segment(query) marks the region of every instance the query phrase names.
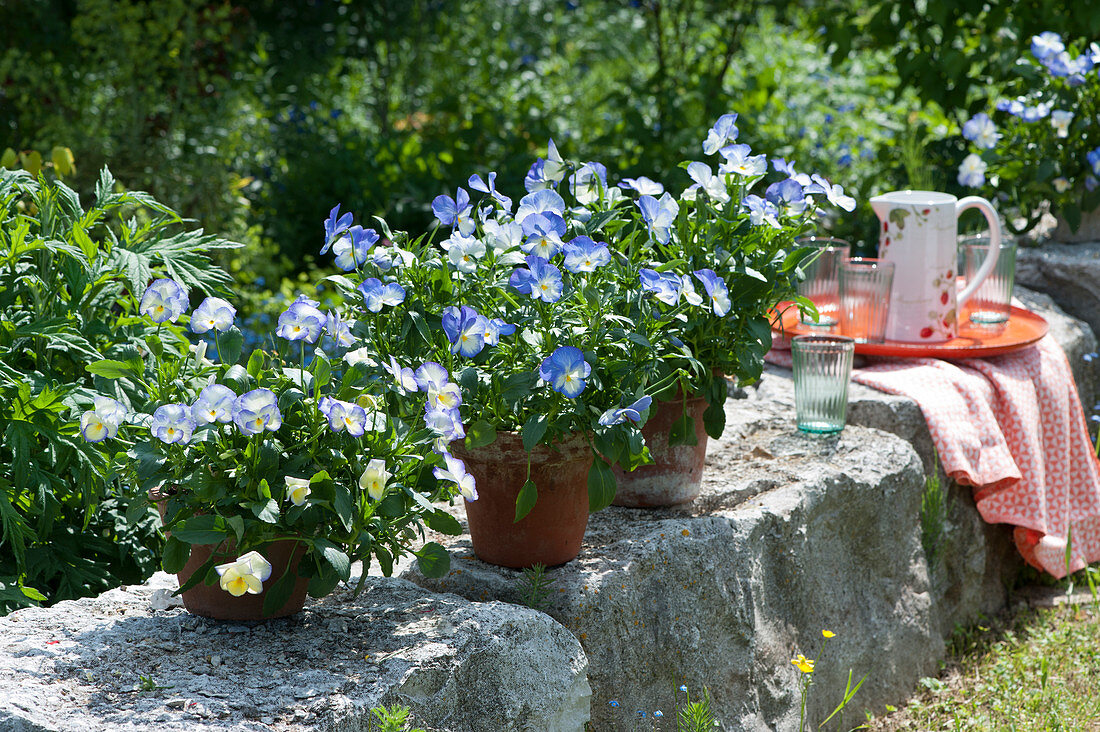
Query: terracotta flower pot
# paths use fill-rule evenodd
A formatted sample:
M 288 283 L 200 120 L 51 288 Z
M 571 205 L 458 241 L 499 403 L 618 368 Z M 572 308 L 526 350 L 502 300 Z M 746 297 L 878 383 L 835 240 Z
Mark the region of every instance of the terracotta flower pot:
M 263 612 L 264 593 L 243 595 L 236 598 L 217 584 L 206 585 L 201 581 L 181 594 L 184 607 L 193 614 L 220 620 L 261 620 L 292 615 L 303 609 L 308 587 L 308 578 L 298 577 L 291 593 L 284 605 L 273 614 L 265 616 Z M 271 576 L 263 583 L 263 588 L 270 588 L 288 571 L 297 574 L 299 562 L 305 553 L 305 545 L 291 540 L 280 540 L 267 545 L 260 552 L 272 566 Z M 183 569 L 176 574 L 181 588 L 209 558 L 218 545 L 192 545 L 190 556 Z M 162 493 L 150 493 L 150 497 L 156 504 L 163 522 L 168 500 L 175 490 Z M 231 562 L 238 558 L 231 541 L 228 546 L 217 554 L 215 565 Z
M 261 620 L 288 616 L 297 613 L 303 608 L 308 586 L 308 578 L 298 576 L 291 593 L 284 605 L 271 615 L 263 615 L 263 604 L 267 589 L 271 587 L 288 571 L 297 574 L 298 565 L 305 552 L 305 547 L 301 543 L 289 540 L 282 540 L 270 544 L 260 552 L 272 566 L 271 576 L 263 583 L 266 592 L 254 595 L 247 593 L 236 598 L 217 584 L 207 585 L 201 582 L 182 593 L 183 606 L 193 614 L 220 620 Z M 211 555 L 214 545 L 193 545 L 190 557 L 184 567 L 177 575 L 180 586 L 184 585 Z M 218 553 L 215 565 L 231 562 L 238 558 L 235 551 Z
M 1078 229 L 1074 231 L 1066 220 L 1059 215 L 1056 227 L 1050 234 L 1051 241 L 1066 243 L 1076 243 L 1100 241 L 1100 207 L 1083 213 Z
M 702 419 L 708 405 L 703 397 L 692 397 L 685 402 L 680 398 L 658 403 L 641 431 L 655 463 L 628 472 L 616 464 L 613 469 L 617 482 L 617 490 L 613 505 L 636 508 L 666 507 L 689 502 L 696 498 L 700 492 L 708 438 Z M 669 446 L 669 434 L 672 426 L 686 412 L 693 422 L 698 444 Z
M 527 478 L 527 454 L 518 434 L 501 432 L 493 444 L 469 452 L 461 442 L 452 443 L 452 454 L 464 461 L 468 472 L 474 476 L 479 499 L 465 504 L 474 552 L 483 561 L 504 567 L 523 568 L 539 563 L 548 566 L 559 565 L 574 559 L 579 553 L 588 518 L 587 478 L 594 456 L 584 435 L 573 436 L 551 448 L 539 444 L 531 454 L 531 479 L 537 487 L 537 500 L 530 513 L 518 523 L 514 522 L 517 497 Z

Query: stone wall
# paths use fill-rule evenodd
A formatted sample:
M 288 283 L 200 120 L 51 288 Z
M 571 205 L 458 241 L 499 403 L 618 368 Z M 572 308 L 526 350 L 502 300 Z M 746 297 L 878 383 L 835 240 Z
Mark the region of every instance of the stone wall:
M 797 726 L 799 673 L 789 662 L 799 652 L 819 661 L 810 700 L 810 718 L 821 720 L 837 702 L 849 673 L 867 677 L 848 720 L 908 698 L 921 676 L 936 674 L 950 630 L 1001 608 L 1021 565 L 1006 527 L 982 523 L 967 490 L 948 483 L 949 507 L 939 560 L 930 565 L 921 546 L 920 493 L 934 462 L 928 431 L 915 403 L 852 385 L 849 425 L 840 436 L 811 437 L 795 431 L 790 373 L 770 367 L 759 386 L 727 404 L 728 432 L 710 446 L 702 496 L 690 506 L 656 511 L 612 508 L 593 516 L 579 559 L 548 571 L 552 589 L 541 613 L 518 605 L 524 594 L 522 573 L 486 565 L 473 558 L 468 535 L 447 539 L 455 555 L 451 574 L 430 581 L 407 567 L 404 580 L 367 577 L 362 596 L 339 593 L 308 606 L 298 617 L 261 624 L 217 623 L 195 618 L 165 599 L 173 579 L 159 574 L 149 584 L 0 618 L 0 730 L 367 730 L 371 706 L 399 703 L 410 705 L 417 725 L 436 730 L 582 730 L 589 719 L 595 731 L 634 729 L 636 710 L 664 712 L 663 729 L 669 729 L 681 683 L 696 697 L 706 686 L 726 730 L 788 730 Z M 1042 297 L 1020 293 L 1049 320 L 1078 375 L 1086 404 L 1095 397 L 1082 354 L 1097 348 L 1094 336 Z M 822 628 L 837 633 L 822 654 Z

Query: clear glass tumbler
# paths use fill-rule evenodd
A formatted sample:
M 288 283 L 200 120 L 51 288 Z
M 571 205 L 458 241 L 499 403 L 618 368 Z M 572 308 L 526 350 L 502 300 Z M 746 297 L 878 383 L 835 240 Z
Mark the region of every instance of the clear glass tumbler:
M 840 332 L 860 342 L 883 342 L 885 338 L 895 266 L 893 262 L 872 258 L 853 258 L 841 264 L 839 272 L 840 314 Z
M 815 248 L 817 251 L 810 255 L 802 266 L 806 278 L 797 284 L 797 293 L 811 300 L 817 309 L 819 316 L 816 322 L 808 315 L 801 318 L 803 323 L 810 326 L 832 327 L 839 323 L 839 286 L 838 273 L 840 264 L 850 258 L 850 244 L 842 239 L 815 237 L 802 237 L 797 240 L 797 245 Z
M 965 305 L 965 310 L 969 312 L 970 322 L 977 324 L 994 324 L 1006 322 L 1009 318 L 1011 298 L 1013 293 L 1016 258 L 1016 243 L 1014 239 L 1006 238 L 1001 241 L 997 260 L 993 269 Z M 959 239 L 960 269 L 968 282 L 975 276 L 988 255 L 990 242 L 987 236 Z
M 845 425 L 848 399 L 848 386 L 853 362 L 855 341 L 851 337 L 827 335 L 804 335 L 793 338 L 791 343 L 797 426 L 799 430 L 810 433 L 827 434 L 841 431 Z

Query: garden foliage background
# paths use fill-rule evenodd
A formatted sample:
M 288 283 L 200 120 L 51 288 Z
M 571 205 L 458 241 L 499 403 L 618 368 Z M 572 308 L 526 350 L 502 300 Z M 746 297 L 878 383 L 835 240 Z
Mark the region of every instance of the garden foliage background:
M 45 166 L 44 175 L 57 175 L 87 200 L 106 163 L 122 185 L 144 191 L 207 229 L 246 246 L 212 253 L 251 292 L 240 314 L 256 341 L 299 290 L 310 290 L 321 221 L 336 201 L 362 219 L 382 214 L 394 228 L 421 231 L 431 223 L 430 200 L 463 184 L 472 172 L 497 171 L 502 192 L 519 197 L 524 173 L 552 136 L 566 157 L 603 162 L 614 177 L 647 175 L 679 189 L 686 179 L 678 163 L 694 154 L 712 121 L 727 111 L 739 112 L 740 141 L 840 183 L 861 202 L 853 216 L 823 224 L 838 235 L 871 246 L 876 225 L 865 200 L 875 193 L 909 185 L 960 192 L 954 175 L 966 149 L 959 128 L 1010 76 L 1034 33 L 1051 30 L 1092 39 L 1100 36 L 1100 7 L 1073 0 L 923 0 L 914 4 L 871 0 L 375 0 L 10 0 L 0 4 L 0 147 L 18 153 L 7 165 L 37 170 L 36 152 L 49 162 L 54 147 L 71 149 L 76 168 Z M 49 543 L 54 520 L 108 543 L 124 540 L 107 568 L 86 569 L 102 555 L 73 542 L 77 558 L 63 569 L 59 555 L 32 570 L 16 569 L 8 523 L 0 537 L 0 612 L 34 598 L 2 590 L 26 583 L 53 600 L 94 592 L 151 570 L 158 540 L 152 528 L 136 539 L 107 487 L 88 479 L 53 484 L 51 491 L 71 492 L 49 524 L 26 521 L 28 546 Z M 30 517 L 42 491 L 0 478 L 8 502 Z M 0 475 L 10 472 L 16 456 L 8 438 L 0 449 Z M 0 434 L 9 434 L 11 415 L 0 417 Z M 89 525 L 87 507 L 99 506 Z

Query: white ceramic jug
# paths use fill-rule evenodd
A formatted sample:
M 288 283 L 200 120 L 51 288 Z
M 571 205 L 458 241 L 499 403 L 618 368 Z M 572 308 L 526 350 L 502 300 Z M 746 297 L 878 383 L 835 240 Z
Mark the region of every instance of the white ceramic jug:
M 946 193 L 908 190 L 888 193 L 871 198 L 870 203 L 881 223 L 879 257 L 895 264 L 886 340 L 935 343 L 949 340 L 957 336 L 957 313 L 994 268 L 1001 239 L 1001 229 L 997 215 L 991 203 L 984 198 L 972 196 L 961 199 Z M 960 292 L 956 293 L 957 261 L 957 222 L 959 213 L 970 208 L 978 208 L 988 221 L 990 234 L 990 253 L 974 279 Z

